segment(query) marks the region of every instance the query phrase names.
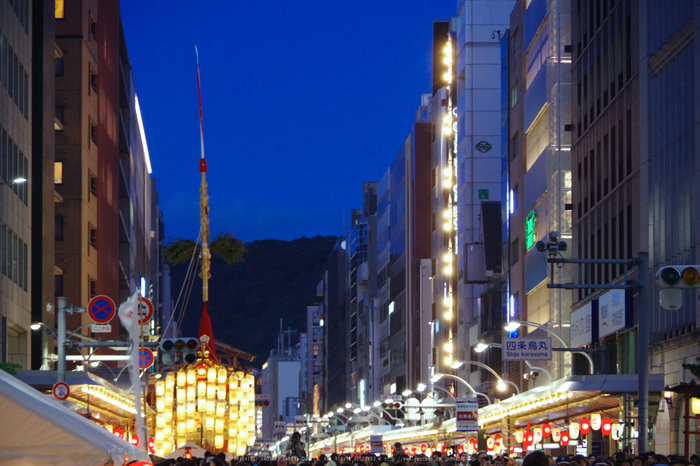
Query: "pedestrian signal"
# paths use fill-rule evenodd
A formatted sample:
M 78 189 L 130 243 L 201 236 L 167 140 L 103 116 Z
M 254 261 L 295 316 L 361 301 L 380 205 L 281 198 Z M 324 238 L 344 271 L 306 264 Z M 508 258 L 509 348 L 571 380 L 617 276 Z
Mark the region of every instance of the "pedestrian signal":
M 197 350 L 199 347 L 199 342 L 197 338 L 189 337 L 191 338 L 184 337 L 186 338 L 176 338 L 162 339 L 159 345 L 162 364 L 171 365 L 176 363 L 178 359 L 178 355 L 182 354 L 182 361 L 187 364 L 192 364 L 196 362 L 197 358 Z

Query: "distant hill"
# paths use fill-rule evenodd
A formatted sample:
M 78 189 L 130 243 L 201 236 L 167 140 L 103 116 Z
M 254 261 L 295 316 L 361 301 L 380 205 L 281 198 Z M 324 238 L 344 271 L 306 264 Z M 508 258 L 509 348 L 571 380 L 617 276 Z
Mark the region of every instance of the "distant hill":
M 271 349 L 276 347 L 281 317 L 285 331 L 289 328 L 303 330 L 306 325 L 306 306 L 315 304 L 316 287 L 322 277 L 323 267 L 333 249 L 337 238 L 317 236 L 312 238 L 304 237 L 290 241 L 268 239 L 245 244 L 248 251 L 241 263 L 230 265 L 213 256 L 209 292 L 209 310 L 215 339 L 257 356 L 254 366 L 260 367 L 266 361 Z M 201 290 L 202 285 L 198 271 L 181 328 L 183 336 L 198 336 L 202 297 Z M 172 298 L 176 300 L 182 287 L 188 264 L 181 264 L 171 269 Z

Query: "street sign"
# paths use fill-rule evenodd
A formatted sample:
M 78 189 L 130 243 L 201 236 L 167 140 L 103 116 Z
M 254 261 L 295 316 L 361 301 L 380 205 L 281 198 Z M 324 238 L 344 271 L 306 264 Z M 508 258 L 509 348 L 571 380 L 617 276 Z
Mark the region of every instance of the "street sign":
M 139 318 L 139 324 L 143 324 L 147 322 L 152 318 L 154 311 L 153 305 L 149 299 L 141 297 L 140 299 L 139 312 L 138 310 Z
M 105 325 L 93 324 L 92 327 L 92 333 L 107 333 L 111 332 L 111 325 L 107 324 Z
M 370 444 L 370 453 L 375 453 L 382 454 L 384 453 L 383 440 L 383 435 L 371 435 L 369 440 Z
M 400 395 L 390 395 L 385 398 L 385 400 L 400 401 L 404 400 L 402 399 L 404 398 Z
M 456 430 L 462 432 L 474 432 L 478 431 L 478 400 L 475 398 L 471 398 L 466 400 L 456 400 Z
M 258 401 L 264 401 L 269 400 L 271 399 L 270 394 L 256 394 L 255 396 L 255 400 Z
M 154 359 L 153 352 L 148 348 L 139 348 L 139 368 L 146 369 L 152 366 Z
M 551 338 L 506 338 L 503 344 L 502 360 L 507 361 L 545 360 L 552 360 L 552 351 Z
M 58 382 L 53 385 L 53 394 L 56 399 L 61 400 L 66 400 L 70 393 L 70 389 L 68 385 L 64 382 Z
M 114 302 L 109 296 L 99 295 L 92 298 L 89 302 L 87 308 L 88 314 L 93 321 L 98 324 L 105 324 L 112 320 L 112 319 L 116 314 L 116 306 Z

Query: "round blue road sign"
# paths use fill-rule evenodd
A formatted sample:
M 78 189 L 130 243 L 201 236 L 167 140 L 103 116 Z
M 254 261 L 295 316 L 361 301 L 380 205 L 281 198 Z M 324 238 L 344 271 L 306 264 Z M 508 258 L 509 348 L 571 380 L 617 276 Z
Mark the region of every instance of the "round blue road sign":
M 104 324 L 112 320 L 112 319 L 116 314 L 116 306 L 113 300 L 107 296 L 99 295 L 92 298 L 89 302 L 87 307 L 89 316 L 95 323 Z

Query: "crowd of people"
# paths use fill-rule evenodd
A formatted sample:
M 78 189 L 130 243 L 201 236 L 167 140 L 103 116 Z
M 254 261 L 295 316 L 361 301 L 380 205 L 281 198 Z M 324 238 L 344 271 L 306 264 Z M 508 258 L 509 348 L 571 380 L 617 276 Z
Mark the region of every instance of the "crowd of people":
M 446 455 L 436 451 L 429 457 L 423 453 L 412 456 L 406 455 L 400 443 L 394 445 L 392 456 L 367 454 L 348 456 L 334 453 L 329 458 L 324 455 L 314 458 L 307 458 L 303 442 L 293 435 L 284 455 L 278 458 L 260 457 L 250 457 L 236 458 L 228 463 L 224 454 L 213 455 L 207 451 L 204 458 L 198 459 L 181 458 L 158 461 L 154 457 L 153 465 L 168 466 L 700 466 L 700 458 L 696 453 L 689 458 L 679 455 L 663 455 L 650 452 L 637 456 L 629 456 L 623 452 L 617 452 L 611 457 L 599 457 L 592 454 L 587 456 L 579 455 L 554 457 L 542 451 L 533 451 L 524 457 L 507 455 L 489 455 L 484 451 L 471 455 L 463 453 L 458 456 Z

